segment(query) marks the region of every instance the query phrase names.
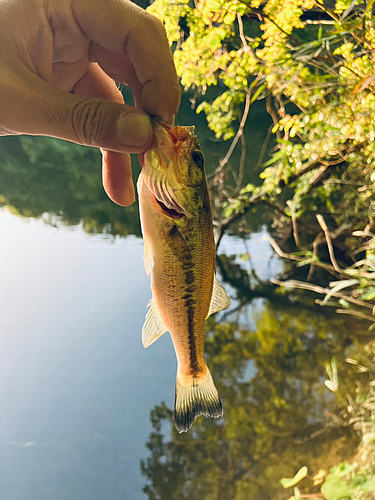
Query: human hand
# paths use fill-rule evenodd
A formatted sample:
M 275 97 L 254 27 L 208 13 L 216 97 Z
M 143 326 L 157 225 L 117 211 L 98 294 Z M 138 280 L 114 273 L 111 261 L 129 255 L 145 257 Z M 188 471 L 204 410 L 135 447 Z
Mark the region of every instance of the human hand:
M 0 136 L 24 134 L 51 136 L 86 145 L 100 147 L 103 154 L 103 185 L 110 199 L 126 207 L 134 202 L 135 196 L 131 173 L 130 153 L 143 153 L 154 139 L 149 114 L 155 115 L 171 123 L 180 103 L 180 92 L 173 61 L 163 26 L 156 18 L 128 0 L 9 0 L 0 4 Z M 114 81 L 131 86 L 137 108 L 126 105 Z

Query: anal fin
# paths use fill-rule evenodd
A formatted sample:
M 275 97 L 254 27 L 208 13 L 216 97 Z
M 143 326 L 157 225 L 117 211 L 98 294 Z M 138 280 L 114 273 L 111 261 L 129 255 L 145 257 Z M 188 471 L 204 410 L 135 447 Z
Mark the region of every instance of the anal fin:
M 219 282 L 215 273 L 214 277 L 213 290 L 211 299 L 210 308 L 207 317 L 219 311 L 227 309 L 231 305 L 231 301 L 226 292 L 222 287 Z
M 160 336 L 164 334 L 167 330 L 159 313 L 153 299 L 151 299 L 148 305 L 150 308 L 146 316 L 144 324 L 142 330 L 142 345 L 146 348 L 156 341 Z

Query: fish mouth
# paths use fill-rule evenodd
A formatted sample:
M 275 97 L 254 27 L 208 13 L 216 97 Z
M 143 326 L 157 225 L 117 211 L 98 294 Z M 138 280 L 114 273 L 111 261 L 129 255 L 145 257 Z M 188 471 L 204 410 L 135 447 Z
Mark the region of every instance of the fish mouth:
M 158 119 L 157 118 L 156 124 L 167 132 L 172 143 L 176 148 L 180 144 L 186 141 L 195 137 L 194 132 L 195 130 L 195 126 L 186 126 L 182 127 L 180 126 L 172 126 Z

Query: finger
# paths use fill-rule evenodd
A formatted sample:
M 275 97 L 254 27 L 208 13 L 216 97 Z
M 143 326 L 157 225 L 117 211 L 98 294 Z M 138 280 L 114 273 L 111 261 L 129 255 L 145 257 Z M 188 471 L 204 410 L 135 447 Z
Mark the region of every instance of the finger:
M 130 155 L 126 153 L 118 153 L 102 149 L 103 160 L 102 165 L 102 174 L 103 186 L 107 194 L 112 201 L 122 206 L 130 206 L 135 200 L 135 194 L 132 180 L 131 163 Z M 123 97 L 113 80 L 104 73 L 97 64 L 92 63 L 87 72 L 75 86 L 73 92 L 80 95 L 90 97 L 97 97 L 119 103 L 123 103 Z
M 136 107 L 141 107 L 142 99 L 143 86 L 139 80 L 135 71 L 135 69 L 129 58 L 126 54 L 120 54 L 112 52 L 99 45 L 94 42 L 90 43 L 90 60 L 97 62 L 99 65 L 107 75 L 117 82 L 127 85 L 131 88 L 135 101 Z
M 130 156 L 126 157 L 125 154 L 102 150 L 103 157 L 102 168 L 102 180 L 105 191 L 111 200 L 117 204 L 123 206 L 130 206 L 135 200 L 135 192 L 133 183 Z
M 153 139 L 153 133 L 150 119 L 148 115 L 130 106 L 97 98 L 80 96 L 61 91 L 40 80 L 37 76 L 25 67 L 17 67 L 10 73 L 5 73 L 0 85 L 1 119 L 3 128 L 10 133 L 53 136 L 81 144 L 100 147 L 107 150 L 124 153 L 139 153 L 147 150 Z
M 122 95 L 114 80 L 109 76 L 95 63 L 91 63 L 88 69 L 84 75 L 73 87 L 72 92 L 75 94 L 88 97 L 95 97 L 112 101 L 120 104 L 124 104 L 124 100 Z
M 121 54 L 126 53 L 135 70 L 137 78 L 143 86 L 141 101 L 141 109 L 150 114 L 156 115 L 167 121 L 177 113 L 180 101 L 180 91 L 171 52 L 163 25 L 159 20 L 128 0 L 72 0 L 72 8 L 74 15 L 82 30 L 95 42 L 109 51 Z

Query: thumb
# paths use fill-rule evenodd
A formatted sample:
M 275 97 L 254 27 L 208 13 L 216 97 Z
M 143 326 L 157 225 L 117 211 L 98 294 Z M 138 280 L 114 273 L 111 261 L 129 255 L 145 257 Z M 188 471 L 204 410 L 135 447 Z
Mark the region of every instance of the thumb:
M 0 119 L 0 127 L 8 133 L 15 134 L 47 135 L 90 146 L 95 146 L 104 149 L 117 152 L 138 153 L 145 151 L 150 145 L 153 139 L 152 125 L 149 116 L 145 113 L 133 107 L 97 98 L 79 96 L 56 89 L 40 79 L 30 71 L 26 78 L 11 76 L 8 83 L 3 81 L 0 90 L 0 101 L 3 107 Z

